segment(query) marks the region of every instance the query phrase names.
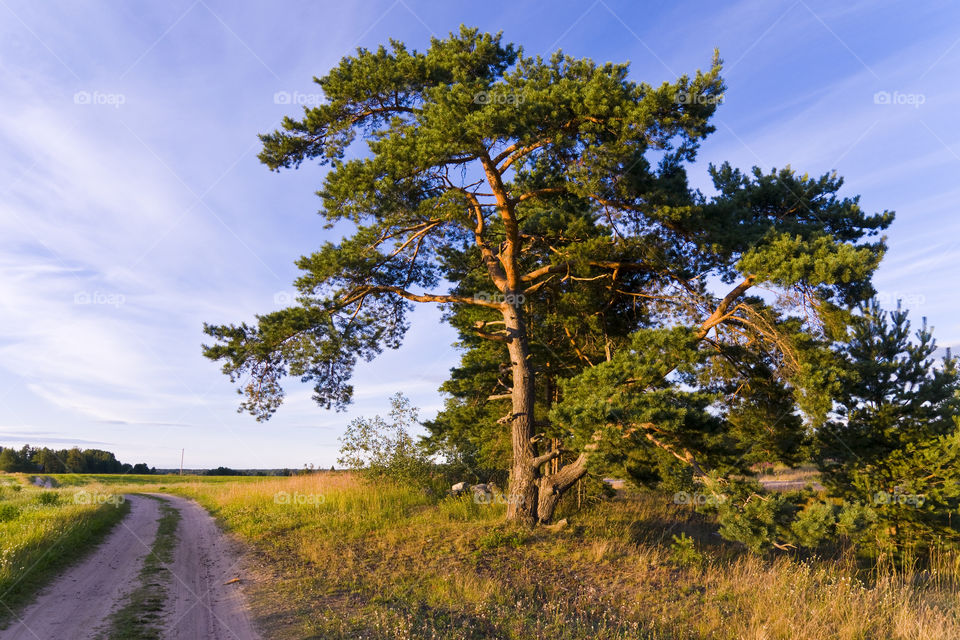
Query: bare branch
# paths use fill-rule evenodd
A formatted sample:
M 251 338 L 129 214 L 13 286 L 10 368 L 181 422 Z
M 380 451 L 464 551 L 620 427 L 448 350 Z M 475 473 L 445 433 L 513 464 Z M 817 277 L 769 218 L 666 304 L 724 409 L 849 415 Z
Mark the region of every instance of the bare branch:
M 501 173 L 506 171 L 512 164 L 531 152 L 549 143 L 551 139 L 545 139 L 521 148 L 519 142 L 509 146 L 502 152 L 493 159 L 493 165 L 500 165 L 498 169 Z M 500 163 L 506 159 L 501 166 Z
M 549 461 L 559 457 L 561 455 L 561 451 L 558 449 L 554 449 L 531 460 L 531 464 L 534 468 L 538 468 L 542 465 Z
M 513 339 L 505 335 L 502 335 L 485 332 L 478 329 L 470 329 L 473 334 L 481 338 L 485 339 L 499 342 L 504 343 L 508 343 Z
M 393 259 L 414 241 L 422 238 L 432 230 L 443 223 L 443 221 L 433 221 L 409 237 L 386 258 L 386 260 Z
M 586 475 L 587 469 L 588 454 L 585 452 L 579 455 L 577 459 L 560 468 L 556 473 L 543 477 L 540 481 L 540 487 L 541 493 L 550 496 L 555 496 L 561 494 L 571 487 L 576 481 Z
M 564 325 L 563 329 L 572 347 L 579 358 L 585 362 L 590 366 L 594 366 L 593 362 L 581 351 L 568 328 Z
M 630 271 L 650 270 L 651 266 L 643 263 L 593 260 L 586 262 L 590 266 L 613 270 L 615 272 L 623 270 Z M 524 282 L 529 282 L 545 275 L 567 271 L 572 264 L 567 261 L 544 266 L 524 274 L 520 279 Z
M 733 303 L 737 299 L 753 285 L 756 279 L 754 275 L 748 275 L 745 279 L 727 294 L 707 320 L 703 322 L 697 336 L 701 338 L 705 337 L 712 328 L 730 317 L 728 313 L 729 308 Z

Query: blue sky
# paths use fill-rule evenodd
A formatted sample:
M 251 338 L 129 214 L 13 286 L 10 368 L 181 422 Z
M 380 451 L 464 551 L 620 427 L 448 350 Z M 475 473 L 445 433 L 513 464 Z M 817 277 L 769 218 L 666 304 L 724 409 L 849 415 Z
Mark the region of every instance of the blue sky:
M 706 190 L 706 163 L 728 160 L 737 167 L 791 167 L 814 175 L 836 170 L 846 178 L 845 195 L 860 194 L 867 211 L 896 210 L 888 255 L 875 280 L 882 299 L 892 306 L 899 297 L 917 318 L 927 316 L 941 345 L 960 345 L 960 306 L 957 295 L 960 220 L 953 211 L 960 198 L 960 131 L 955 123 L 960 104 L 960 5 L 948 2 L 614 2 L 324 2 L 242 3 L 208 0 L 143 3 L 0 1 L 0 445 L 97 446 L 115 451 L 122 460 L 173 468 L 186 448 L 186 466 L 280 467 L 335 463 L 338 437 L 351 417 L 386 411 L 388 396 L 401 389 L 430 416 L 442 403 L 437 388 L 456 361 L 453 332 L 440 324 L 436 308 L 418 310 L 404 347 L 358 369 L 355 405 L 348 414 L 327 413 L 311 403 L 308 388 L 291 381 L 288 402 L 266 425 L 235 412 L 238 396 L 216 365 L 201 358 L 202 322 L 235 322 L 281 306 L 292 293 L 293 260 L 327 239 L 314 194 L 323 174 L 314 166 L 274 175 L 257 161 L 257 133 L 274 130 L 282 116 L 320 99 L 310 78 L 324 74 L 344 55 L 397 38 L 420 50 L 463 23 L 503 34 L 530 53 L 548 54 L 556 49 L 602 61 L 631 61 L 633 78 L 655 84 L 708 66 L 715 46 L 726 61 L 727 96 L 690 179 Z

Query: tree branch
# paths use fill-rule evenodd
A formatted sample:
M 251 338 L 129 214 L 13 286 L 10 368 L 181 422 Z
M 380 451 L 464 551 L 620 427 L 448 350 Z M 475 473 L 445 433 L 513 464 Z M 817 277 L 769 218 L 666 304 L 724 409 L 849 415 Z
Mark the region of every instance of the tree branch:
M 581 350 L 578 346 L 573 336 L 569 330 L 565 325 L 563 329 L 570 343 L 576 354 L 579 358 L 587 363 L 590 367 L 594 366 L 592 362 Z
M 591 266 L 618 271 L 623 270 L 631 271 L 650 270 L 650 266 L 642 263 L 610 261 L 595 260 L 591 260 L 586 263 Z M 520 279 L 524 282 L 529 282 L 545 275 L 566 271 L 570 267 L 571 263 L 567 261 L 563 262 L 557 263 L 538 268 L 523 275 Z
M 703 470 L 691 452 L 687 449 L 683 449 L 682 454 L 676 451 L 674 447 L 658 439 L 652 433 L 646 432 L 643 435 L 656 446 L 666 451 L 682 462 L 687 464 L 692 467 L 695 476 L 700 477 L 704 477 L 707 475 Z
M 494 165 L 500 165 L 497 171 L 503 173 L 515 162 L 531 152 L 549 143 L 551 139 L 545 139 L 521 148 L 519 142 L 509 146 L 492 160 Z M 499 164 L 505 159 L 502 165 Z
M 416 113 L 419 111 L 412 108 L 399 105 L 394 105 L 392 106 L 387 106 L 367 109 L 367 110 L 354 115 L 351 121 L 351 124 L 357 124 L 362 120 L 370 116 L 391 113 Z
M 415 294 L 399 287 L 382 285 L 363 285 L 353 290 L 341 304 L 341 306 L 347 306 L 369 295 L 374 295 L 384 293 L 391 293 L 411 301 L 422 302 L 454 303 L 467 304 L 501 310 L 503 303 L 494 302 L 470 297 L 455 295 L 421 294 Z
M 680 453 L 674 446 L 659 439 L 653 433 L 666 433 L 661 429 L 657 428 L 655 424 L 649 423 L 633 424 L 622 431 L 621 438 L 626 439 L 638 431 L 642 431 L 645 438 L 659 448 L 669 453 L 682 462 L 692 467 L 695 475 L 702 478 L 707 475 L 690 451 L 684 448 Z M 595 450 L 602 437 L 602 432 L 598 431 L 593 434 L 594 443 L 584 446 L 584 455 L 589 451 Z
M 559 449 L 554 449 L 550 451 L 539 456 L 534 458 L 531 462 L 531 464 L 535 469 L 548 462 L 562 455 Z
M 470 331 L 479 337 L 485 339 L 503 343 L 509 343 L 512 339 L 507 336 L 489 333 L 475 328 L 471 328 Z
M 480 158 L 488 182 L 495 197 L 504 227 L 506 238 L 505 246 L 499 257 L 506 277 L 507 290 L 514 292 L 519 291 L 519 275 L 517 271 L 517 264 L 519 260 L 517 253 L 520 248 L 519 225 L 515 215 L 514 208 L 501 174 L 488 155 L 484 154 Z
M 540 482 L 540 490 L 553 495 L 563 493 L 568 489 L 578 480 L 587 474 L 587 462 L 588 454 L 585 452 L 579 455 L 577 459 L 560 468 L 556 473 L 543 477 Z
M 515 203 L 519 203 L 529 199 L 536 198 L 546 195 L 552 195 L 566 192 L 568 190 L 564 188 L 543 188 L 524 193 L 512 201 Z
M 732 303 L 753 285 L 756 279 L 755 275 L 748 275 L 745 279 L 727 294 L 707 320 L 703 322 L 697 336 L 701 338 L 705 337 L 712 328 L 727 319 L 727 312 Z
M 476 225 L 474 229 L 475 242 L 480 250 L 482 259 L 495 286 L 502 292 L 506 290 L 506 274 L 484 238 L 485 222 L 481 203 L 474 193 L 460 187 L 452 187 L 467 197 L 476 219 Z

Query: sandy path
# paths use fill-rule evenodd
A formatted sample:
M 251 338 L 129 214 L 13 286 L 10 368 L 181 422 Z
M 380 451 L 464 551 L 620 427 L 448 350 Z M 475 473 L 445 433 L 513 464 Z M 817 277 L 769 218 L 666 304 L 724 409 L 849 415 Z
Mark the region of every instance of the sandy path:
M 170 570 L 173 575 L 173 583 L 169 586 L 167 610 L 163 637 L 172 639 L 247 640 L 258 638 L 247 614 L 239 582 L 226 583 L 240 576 L 239 558 L 207 512 L 195 502 L 175 496 L 163 495 L 171 504 L 180 510 L 181 519 L 178 531 L 179 541 Z
M 124 596 L 140 585 L 138 574 L 156 535 L 160 511 L 158 502 L 145 497 L 127 496 L 131 504 L 131 511 L 94 553 L 43 590 L 32 604 L 0 634 L 0 640 L 91 640 L 108 628 L 108 616 L 123 604 Z M 163 614 L 162 637 L 219 640 L 259 640 L 247 614 L 239 583 L 223 584 L 239 575 L 238 557 L 207 512 L 194 502 L 164 494 L 158 495 L 180 511 L 181 518 L 176 533 L 178 541 L 172 564 L 168 566 L 171 575 L 167 588 L 167 601 Z
M 35 602 L 31 605 L 0 634 L 1 640 L 40 640 L 67 639 L 86 640 L 95 637 L 97 628 L 111 612 L 116 604 L 135 582 L 143 561 L 156 534 L 160 509 L 156 501 L 144 497 L 126 496 L 131 505 L 131 511 L 115 528 L 94 553 L 70 569 L 51 585 L 41 591 Z

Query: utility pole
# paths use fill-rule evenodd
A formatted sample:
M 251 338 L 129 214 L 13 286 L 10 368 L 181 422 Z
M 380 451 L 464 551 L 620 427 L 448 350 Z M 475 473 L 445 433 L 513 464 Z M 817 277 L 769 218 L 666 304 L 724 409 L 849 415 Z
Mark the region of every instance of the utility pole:
M 183 470 L 184 454 L 185 450 L 186 449 L 182 448 L 181 453 L 180 474 L 181 477 L 183 474 Z

